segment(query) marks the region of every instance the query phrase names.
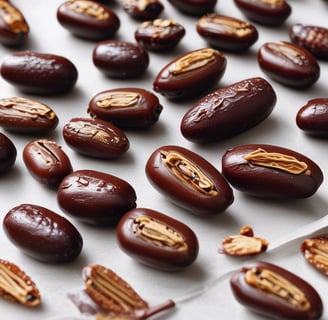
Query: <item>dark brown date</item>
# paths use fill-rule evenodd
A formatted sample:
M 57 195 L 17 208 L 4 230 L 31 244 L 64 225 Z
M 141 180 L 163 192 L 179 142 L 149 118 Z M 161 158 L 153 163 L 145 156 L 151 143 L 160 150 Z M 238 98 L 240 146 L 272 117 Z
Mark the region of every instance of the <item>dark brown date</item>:
M 314 287 L 297 275 L 277 265 L 262 261 L 254 261 L 244 265 L 242 269 L 231 278 L 230 283 L 233 294 L 238 302 L 247 308 L 266 317 L 277 319 L 298 319 L 310 320 L 319 319 L 323 312 L 323 304 L 320 296 Z
M 323 181 L 323 174 L 320 168 L 309 158 L 295 151 L 285 148 L 277 146 L 264 144 L 245 144 L 230 149 L 222 156 L 222 173 L 234 188 L 242 192 L 259 197 L 278 199 L 296 199 L 310 197 L 317 191 Z
M 55 129 L 57 127 L 59 120 L 56 114 L 48 105 L 31 99 L 19 97 L 13 97 L 7 98 L 0 99 L 0 124 L 5 130 L 20 133 L 29 133 L 33 134 L 35 133 L 39 134 L 48 132 Z
M 93 62 L 96 67 L 109 78 L 121 78 L 121 79 L 138 77 L 144 74 L 149 64 L 149 55 L 143 46 L 129 42 L 116 40 L 104 40 L 97 44 L 93 52 Z
M 57 10 L 57 20 L 61 25 L 73 34 L 79 37 L 92 40 L 96 40 L 98 41 L 108 39 L 114 36 L 120 27 L 120 21 L 117 15 L 110 9 L 106 6 L 95 1 L 83 0 L 77 0 L 73 1 L 67 1 L 60 5 Z
M 173 48 L 177 46 L 177 45 L 185 35 L 185 29 L 182 25 L 171 19 L 154 19 L 156 20 L 145 21 L 139 25 L 135 32 L 135 37 L 136 41 L 150 51 L 159 52 L 165 51 Z
M 320 78 L 320 67 L 314 56 L 307 50 L 291 42 L 281 41 L 276 42 L 269 42 L 262 45 L 258 52 L 258 63 L 263 72 L 273 79 L 287 86 L 298 88 L 307 88 L 314 84 Z
M 144 130 L 149 128 L 157 122 L 161 113 L 163 108 L 155 94 L 147 90 L 139 88 L 119 88 L 102 91 L 96 94 L 89 102 L 88 113 L 94 118 L 96 118 L 111 122 L 118 127 L 124 129 L 131 129 Z
M 0 1 L 0 43 L 7 46 L 14 47 L 23 46 L 21 45 L 25 44 L 28 38 L 30 29 L 28 24 L 22 12 L 18 8 L 14 6 L 8 1 Z
M 98 119 L 78 118 L 73 118 L 63 127 L 63 136 L 66 143 L 73 149 L 79 153 L 90 157 L 102 159 L 114 159 L 120 156 L 129 149 L 129 141 L 124 132 L 111 123 L 109 122 Z
M 63 211 L 73 217 L 84 222 L 97 225 L 116 225 L 122 216 L 128 211 L 136 207 L 136 193 L 132 186 L 124 180 L 112 175 L 98 171 L 90 170 L 78 170 L 66 176 L 62 181 L 58 188 L 57 195 L 58 204 Z
M 46 139 L 38 139 L 30 142 L 24 147 L 23 152 L 23 159 L 27 169 L 35 179 L 42 183 L 46 185 L 57 187 L 63 178 L 67 175 L 73 171 L 71 163 L 69 158 L 59 145 L 54 141 Z
M 290 15 L 292 11 L 291 6 L 284 0 L 234 0 L 235 4 L 240 10 L 247 18 L 263 25 L 275 26 L 280 25 L 285 22 Z
M 4 231 L 11 242 L 26 254 L 39 261 L 50 263 L 60 263 L 69 262 L 78 257 L 82 249 L 83 244 L 83 240 L 79 232 L 72 223 L 65 218 L 54 212 L 44 207 L 31 204 L 22 204 L 11 209 L 5 216 L 3 222 Z
M 41 53 L 30 51 L 22 51 L 9 54 L 2 62 L 0 68 L 0 73 L 3 79 L 25 93 L 38 94 L 61 94 L 70 91 L 74 86 L 78 77 L 78 72 L 76 67 L 71 61 L 64 57 L 52 54 Z
M 311 25 L 306 25 L 298 23 L 291 26 L 289 30 L 289 35 L 292 42 L 306 49 L 312 53 L 316 58 L 325 60 L 328 59 L 328 29 L 323 27 Z
M 225 72 L 227 62 L 224 54 L 217 50 L 209 48 L 203 48 L 186 53 L 173 60 L 163 67 L 156 77 L 153 83 L 153 87 L 155 91 L 170 99 L 179 100 L 195 97 L 214 87 L 221 78 Z
M 276 103 L 276 95 L 271 85 L 265 79 L 257 77 L 244 80 L 219 89 L 205 96 L 200 100 L 186 112 L 181 122 L 181 131 L 184 137 L 189 140 L 194 142 L 203 143 L 220 140 L 235 135 L 255 126 L 267 118 L 271 113 Z
M 223 51 L 234 52 L 241 52 L 246 50 L 252 46 L 257 41 L 259 36 L 256 27 L 250 23 L 233 17 L 225 16 L 214 13 L 210 13 L 205 15 L 199 19 L 196 26 L 196 30 L 201 37 L 212 47 Z
M 169 1 L 172 5 L 173 6 L 180 11 L 191 16 L 199 16 L 213 11 L 217 3 L 217 0 L 169 0 Z
M 159 17 L 163 10 L 164 10 L 164 6 L 161 1 L 157 0 L 123 0 L 122 6 L 123 6 L 124 11 L 128 13 L 131 17 L 137 20 L 143 21 L 148 20 L 153 20 Z
M 172 202 L 181 207 L 195 214 L 200 215 L 217 214 L 227 209 L 232 203 L 234 199 L 232 189 L 219 171 L 206 160 L 197 154 L 187 149 L 177 146 L 162 146 L 153 152 L 146 163 L 146 174 L 150 182 L 158 191 Z
M 7 172 L 15 163 L 17 156 L 17 150 L 14 144 L 10 138 L 9 138 L 4 134 L 0 132 L 0 174 L 3 174 Z
M 117 238 L 121 249 L 128 255 L 140 262 L 154 268 L 166 271 L 173 271 L 181 269 L 190 265 L 195 261 L 198 255 L 199 248 L 197 236 L 188 226 L 181 222 L 160 212 L 145 208 L 136 208 L 127 212 L 120 221 L 117 228 Z

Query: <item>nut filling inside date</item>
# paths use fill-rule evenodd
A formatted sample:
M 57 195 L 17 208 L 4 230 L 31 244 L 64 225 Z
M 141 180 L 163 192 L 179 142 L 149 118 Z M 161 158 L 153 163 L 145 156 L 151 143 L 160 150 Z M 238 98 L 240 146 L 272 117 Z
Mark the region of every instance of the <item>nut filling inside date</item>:
M 281 43 L 277 42 L 279 43 L 272 43 L 268 44 L 268 47 L 276 54 L 284 57 L 291 61 L 295 64 L 301 66 L 308 65 L 307 61 L 308 61 L 307 57 L 303 54 L 303 52 L 294 47 L 290 46 L 285 43 Z
M 283 5 L 284 1 L 285 0 L 260 0 L 264 3 L 267 3 L 273 6 L 279 6 Z
M 254 268 L 247 271 L 245 275 L 245 281 L 250 285 L 266 293 L 268 293 L 278 297 L 286 301 L 290 304 L 299 309 L 304 310 L 309 310 L 311 306 L 310 303 L 304 293 L 298 288 L 285 278 L 276 273 L 272 271 L 267 269 Z
M 14 33 L 21 33 L 19 32 L 25 33 L 29 31 L 29 28 L 25 21 L 25 20 L 21 13 L 7 2 L 3 1 L 0 1 L 0 11 L 3 18 L 6 23 L 11 29 Z
M 4 99 L 0 99 L 0 106 L 1 112 L 5 112 L 3 109 L 8 109 L 10 114 L 14 113 L 15 114 L 19 115 L 23 114 L 27 117 L 32 119 L 36 119 L 40 117 L 46 118 L 50 120 L 55 119 L 56 115 L 49 107 L 41 103 L 27 99 L 16 97 L 18 98 Z
M 34 294 L 35 289 L 31 283 L 11 270 L 10 269 L 10 264 L 2 262 L 0 265 L 0 289 L 2 290 L 24 305 L 36 306 L 40 303 L 40 299 Z
M 269 167 L 279 169 L 286 172 L 297 175 L 303 173 L 307 175 L 311 175 L 311 171 L 306 163 L 298 160 L 295 157 L 284 154 L 273 152 L 268 152 L 260 148 L 259 148 L 244 156 L 244 159 L 248 161 L 251 165 L 258 166 Z
M 188 246 L 184 239 L 184 237 L 180 234 L 166 225 L 162 223 L 157 222 L 150 218 L 145 216 L 141 216 L 134 219 L 135 231 L 138 235 L 141 238 L 151 242 L 157 246 L 165 247 L 166 246 L 175 249 L 179 251 L 186 251 L 188 248 Z
M 105 8 L 103 8 L 93 1 L 87 1 L 83 0 L 79 1 L 78 0 L 74 0 L 70 2 L 70 4 L 66 7 L 70 10 L 93 17 L 99 20 L 104 20 L 108 19 L 109 15 L 110 14 L 103 9 Z
M 207 195 L 212 196 L 216 196 L 218 193 L 214 184 L 199 168 L 190 161 L 177 152 L 170 151 L 168 152 L 161 152 L 161 157 L 163 162 L 172 172 L 177 178 L 184 182 L 186 182 L 190 185 L 195 189 Z
M 131 92 L 122 92 L 118 91 L 113 93 L 112 93 L 101 99 L 97 100 L 96 105 L 100 108 L 119 108 L 130 107 L 136 104 L 140 98 L 139 94 Z
M 177 60 L 170 69 L 169 72 L 174 75 L 178 75 L 195 70 L 199 68 L 201 68 L 215 60 L 215 50 L 207 48 L 208 49 L 204 49 L 193 52 Z
M 304 242 L 303 246 L 306 251 L 305 255 L 309 262 L 322 269 L 327 273 L 328 273 L 327 269 L 328 263 L 328 243 L 320 239 L 306 239 Z

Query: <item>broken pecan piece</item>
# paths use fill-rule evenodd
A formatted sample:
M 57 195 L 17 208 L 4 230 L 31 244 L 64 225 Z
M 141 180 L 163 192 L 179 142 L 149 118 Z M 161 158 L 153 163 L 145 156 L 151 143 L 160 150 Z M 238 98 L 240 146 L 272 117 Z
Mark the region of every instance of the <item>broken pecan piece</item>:
M 116 274 L 116 273 L 109 269 L 97 264 L 85 266 L 83 270 L 83 275 L 86 287 L 86 291 L 90 298 L 100 306 L 107 311 L 119 315 L 130 314 L 137 310 L 146 309 L 148 308 L 148 303 L 141 298 L 132 287 Z
M 322 272 L 328 276 L 328 234 L 326 235 L 321 235 L 305 239 L 301 245 L 301 250 L 306 260 L 313 266 L 318 270 Z
M 26 306 L 30 307 L 34 307 L 39 305 L 41 301 L 40 295 L 38 290 L 35 284 L 27 274 L 16 265 L 8 261 L 0 259 L 0 296 L 10 301 L 14 302 L 18 302 Z
M 264 239 L 259 237 L 255 237 L 252 228 L 248 226 L 244 226 L 240 229 L 240 233 L 237 235 L 233 235 L 225 237 L 222 242 L 222 248 L 218 250 L 220 253 L 224 253 L 229 255 L 238 256 L 253 255 L 265 252 L 270 242 Z

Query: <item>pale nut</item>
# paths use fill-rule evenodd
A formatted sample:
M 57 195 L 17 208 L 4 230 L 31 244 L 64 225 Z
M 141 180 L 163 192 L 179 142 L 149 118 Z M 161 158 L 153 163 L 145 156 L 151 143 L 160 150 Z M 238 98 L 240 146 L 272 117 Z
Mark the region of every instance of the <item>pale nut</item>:
M 233 256 L 242 256 L 253 255 L 265 252 L 270 242 L 264 239 L 259 237 L 255 237 L 252 228 L 248 226 L 244 226 L 240 229 L 240 233 L 237 235 L 233 235 L 225 237 L 222 242 L 222 246 L 219 250 L 219 253 L 222 253 Z

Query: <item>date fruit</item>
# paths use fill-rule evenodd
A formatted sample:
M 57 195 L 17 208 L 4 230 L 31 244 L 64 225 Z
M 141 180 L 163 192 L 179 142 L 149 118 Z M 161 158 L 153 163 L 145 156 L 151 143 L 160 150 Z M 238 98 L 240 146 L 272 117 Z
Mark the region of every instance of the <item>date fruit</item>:
M 164 10 L 164 6 L 161 1 L 157 0 L 123 0 L 122 2 L 122 6 L 125 12 L 131 16 L 133 18 L 140 21 L 153 20 L 159 17 L 163 10 Z
M 173 48 L 177 46 L 177 45 L 185 35 L 185 28 L 180 24 L 174 20 L 170 19 L 156 19 L 143 22 L 137 28 L 135 32 L 135 38 L 138 43 L 143 46 L 149 51 L 160 52 L 168 50 Z
M 70 174 L 73 170 L 69 157 L 67 155 L 58 144 L 54 141 L 46 139 L 38 139 L 30 142 L 24 147 L 23 152 L 23 159 L 27 169 L 34 178 L 40 182 L 46 185 L 57 187 L 61 181 L 66 175 Z
M 323 304 L 321 298 L 315 288 L 307 282 L 295 274 L 277 265 L 262 261 L 254 261 L 244 265 L 240 271 L 231 278 L 230 283 L 233 294 L 238 302 L 247 308 L 266 317 L 277 319 L 297 319 L 310 320 L 319 319 L 323 312 Z
M 37 134 L 46 133 L 53 130 L 57 127 L 59 120 L 56 114 L 48 105 L 31 99 L 20 97 L 12 97 L 0 99 L 0 124 L 5 130 L 18 133 Z
M 39 290 L 34 282 L 20 267 L 13 263 L 6 260 L 0 259 L 0 276 L 1 280 L 0 285 L 0 296 L 5 299 L 12 302 L 19 303 L 25 306 L 30 307 L 35 307 L 39 306 L 41 302 L 41 298 Z
M 0 66 L 0 73 L 3 79 L 25 93 L 34 94 L 42 94 L 46 95 L 51 94 L 62 94 L 68 92 L 74 87 L 78 77 L 78 73 L 77 69 L 73 63 L 65 57 L 57 55 L 45 53 L 41 53 L 32 51 L 20 51 L 18 52 L 14 52 L 5 57 Z
M 271 78 L 284 85 L 296 88 L 307 88 L 314 84 L 320 78 L 320 67 L 315 57 L 307 50 L 291 42 L 283 41 L 278 41 L 276 42 L 268 42 L 263 44 L 258 51 L 258 62 L 262 71 Z
M 306 156 L 293 150 L 278 146 L 263 144 L 247 144 L 237 146 L 228 150 L 222 157 L 222 173 L 232 186 L 242 192 L 259 197 L 278 199 L 297 199 L 310 197 L 314 194 L 323 182 L 323 174 L 319 166 Z
M 182 119 L 180 127 L 182 135 L 187 139 L 193 142 L 204 143 L 221 140 L 235 135 L 247 130 L 255 126 L 266 119 L 272 112 L 277 100 L 275 92 L 271 85 L 263 78 L 258 77 L 243 80 L 239 82 L 221 88 L 205 96 L 193 105 L 185 114 Z
M 220 213 L 229 207 L 232 203 L 234 199 L 232 190 L 226 180 L 216 168 L 205 159 L 199 155 L 187 149 L 177 146 L 169 145 L 160 147 L 153 152 L 146 163 L 145 171 L 150 183 L 162 194 L 172 202 L 188 211 L 198 215 L 204 215 Z
M 17 155 L 17 150 L 15 145 L 10 138 L 9 138 L 4 134 L 0 132 L 0 174 L 4 174 L 4 173 L 8 172 L 8 170 L 12 168 L 16 161 Z
M 31 204 L 21 204 L 11 209 L 5 216 L 3 222 L 3 226 L 5 233 L 10 241 L 18 248 L 27 255 L 39 261 L 50 263 L 61 263 L 70 262 L 79 256 L 83 245 L 83 241 L 79 232 L 70 221 L 58 214 L 44 207 Z
M 121 249 L 128 255 L 140 262 L 154 268 L 166 271 L 173 271 L 181 269 L 190 265 L 195 261 L 198 255 L 199 247 L 197 237 L 193 230 L 183 223 L 173 218 L 153 210 L 145 208 L 136 208 L 127 212 L 120 221 L 117 227 L 117 238 Z
M 312 53 L 316 58 L 325 60 L 328 59 L 328 29 L 323 27 L 312 25 L 305 25 L 300 23 L 296 23 L 290 27 L 289 31 L 289 35 L 292 42 L 306 49 Z
M 58 188 L 57 195 L 58 204 L 63 211 L 72 217 L 87 223 L 98 225 L 116 225 L 122 216 L 128 211 L 136 207 L 136 193 L 132 186 L 124 180 L 112 175 L 98 171 L 92 170 L 77 170 L 66 176 L 62 181 Z
M 314 267 L 321 272 L 328 276 L 328 234 L 323 234 L 321 235 L 315 236 L 306 239 L 302 242 L 301 247 L 301 251 L 307 261 Z
M 79 37 L 92 40 L 96 40 L 98 41 L 108 39 L 114 36 L 120 27 L 120 20 L 114 12 L 106 6 L 95 1 L 83 0 L 69 0 L 60 5 L 57 10 L 57 19 L 60 24 L 61 25 L 73 34 Z
M 301 107 L 297 113 L 296 118 L 296 123 L 298 127 L 306 133 L 314 136 L 326 138 L 328 137 L 328 98 L 318 98 L 316 99 L 312 99 L 308 101 L 305 105 Z
M 257 41 L 259 36 L 256 27 L 251 23 L 232 17 L 222 15 L 215 13 L 208 13 L 199 19 L 196 26 L 196 30 L 201 37 L 212 47 L 224 51 L 239 53 L 248 49 Z
M 149 54 L 143 46 L 131 42 L 115 40 L 105 40 L 98 43 L 94 49 L 92 57 L 95 67 L 106 76 L 110 78 L 115 78 L 122 79 L 139 77 L 144 74 L 149 64 Z
M 174 7 L 183 13 L 184 13 L 191 16 L 199 16 L 213 11 L 217 3 L 217 0 L 169 0 L 169 3 Z
M 71 148 L 79 153 L 93 158 L 106 159 L 115 159 L 125 153 L 129 148 L 129 141 L 124 132 L 111 123 L 109 122 L 98 119 L 78 118 L 72 118 L 63 128 L 63 136 L 65 141 Z
M 131 314 L 138 310 L 148 309 L 148 304 L 126 281 L 110 269 L 98 264 L 91 264 L 84 267 L 82 273 L 85 284 L 85 289 L 87 293 L 94 302 L 108 312 L 116 315 Z
M 153 83 L 153 87 L 155 91 L 170 99 L 177 100 L 185 99 L 195 97 L 215 86 L 225 73 L 227 61 L 225 55 L 220 51 L 210 48 L 204 48 L 196 50 L 190 51 L 173 60 L 163 67 L 157 75 Z
M 292 8 L 287 1 L 283 0 L 234 0 L 235 4 L 244 15 L 249 19 L 260 24 L 265 25 L 272 26 L 276 26 L 280 25 L 285 22 L 292 12 Z
M 30 29 L 28 24 L 22 12 L 18 8 L 14 6 L 8 1 L 0 1 L 0 43 L 7 46 L 14 47 L 23 46 L 21 45 L 25 44 L 28 38 Z
M 158 97 L 150 91 L 140 88 L 119 88 L 115 89 L 110 89 L 97 93 L 89 102 L 88 112 L 93 118 L 108 121 L 122 129 L 126 129 L 145 130 L 149 128 L 157 122 L 161 113 L 163 108 L 159 101 Z

